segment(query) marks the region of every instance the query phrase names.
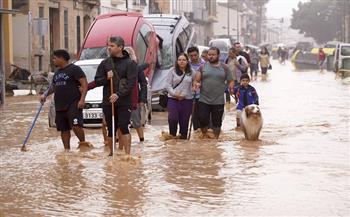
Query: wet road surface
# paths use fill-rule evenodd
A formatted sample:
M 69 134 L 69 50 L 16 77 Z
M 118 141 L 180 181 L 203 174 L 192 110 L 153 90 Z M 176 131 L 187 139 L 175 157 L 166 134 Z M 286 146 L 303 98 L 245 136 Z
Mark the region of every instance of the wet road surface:
M 301 72 L 293 71 L 290 64 L 282 65 L 273 61 L 273 69 L 269 75 L 268 81 L 262 82 L 260 77 L 251 83 L 258 91 L 264 123 L 259 142 L 244 141 L 242 132 L 235 130 L 235 110 L 232 104 L 226 106 L 223 130 L 219 140 L 201 140 L 195 132 L 190 141 L 174 140 L 160 141 L 159 137 L 162 131 L 167 131 L 166 112 L 154 112 L 152 124 L 145 127 L 145 142 L 139 143 L 135 131 L 132 129 L 132 154 L 136 160 L 129 162 L 122 161 L 119 157 L 107 158 L 108 151 L 104 149 L 103 138 L 100 129 L 86 129 L 87 140 L 93 143 L 95 147 L 92 151 L 83 152 L 76 150 L 77 140 L 74 135 L 71 142 L 72 151 L 64 152 L 58 131 L 48 127 L 48 102 L 39 117 L 28 144 L 29 152 L 20 152 L 21 146 L 39 105 L 36 96 L 22 96 L 7 98 L 7 105 L 0 109 L 0 182 L 0 216 L 234 216 L 350 216 L 350 133 L 349 129 L 350 105 L 350 86 L 342 83 L 332 72 L 305 71 Z

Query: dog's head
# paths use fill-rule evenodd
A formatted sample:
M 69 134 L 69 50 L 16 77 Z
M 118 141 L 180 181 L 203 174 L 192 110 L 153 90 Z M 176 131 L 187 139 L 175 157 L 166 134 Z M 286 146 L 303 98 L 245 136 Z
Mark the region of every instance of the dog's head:
M 247 117 L 254 116 L 259 117 L 261 116 L 261 112 L 259 106 L 255 104 L 251 104 L 251 105 L 246 106 L 244 109 Z

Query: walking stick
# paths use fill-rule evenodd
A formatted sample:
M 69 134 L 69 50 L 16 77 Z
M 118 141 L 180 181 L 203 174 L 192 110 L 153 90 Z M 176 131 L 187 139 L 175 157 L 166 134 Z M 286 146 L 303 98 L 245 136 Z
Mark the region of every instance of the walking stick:
M 33 120 L 30 128 L 28 132 L 21 148 L 21 151 L 27 151 L 27 150 L 26 146 L 25 146 L 28 141 L 35 124 L 37 120 L 42 109 L 44 103 L 40 103 L 39 109 L 38 110 L 36 114 L 34 119 Z M 45 92 L 44 95 L 46 98 L 51 87 L 51 84 Z
M 112 155 L 114 158 L 115 146 L 115 120 L 114 116 L 115 118 L 114 102 L 110 103 L 112 104 Z M 110 78 L 111 94 L 112 95 L 114 93 L 113 88 L 113 78 L 114 77 Z
M 192 112 L 190 122 L 188 137 L 187 139 L 190 140 L 191 136 L 191 132 L 193 123 L 193 116 L 195 108 L 196 101 L 195 97 L 196 95 L 196 93 L 193 97 Z

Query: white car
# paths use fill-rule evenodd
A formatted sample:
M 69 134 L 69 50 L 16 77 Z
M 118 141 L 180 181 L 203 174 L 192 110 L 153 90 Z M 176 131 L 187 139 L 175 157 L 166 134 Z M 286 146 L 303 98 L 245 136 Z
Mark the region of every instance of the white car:
M 83 127 L 101 127 L 102 125 L 103 112 L 102 110 L 103 86 L 97 87 L 88 91 L 85 100 L 86 105 L 83 111 Z M 80 60 L 75 62 L 74 64 L 80 66 L 84 72 L 87 78 L 88 83 L 93 81 L 96 73 L 97 68 L 100 63 L 103 59 L 90 59 L 88 60 Z M 142 124 L 145 125 L 147 121 L 150 121 L 151 117 L 151 98 L 152 97 L 148 96 L 148 102 L 144 109 L 142 109 L 142 115 L 141 113 L 142 120 Z M 49 127 L 55 127 L 55 113 L 54 102 L 52 99 L 50 106 L 49 115 L 48 113 L 49 119 Z M 148 93 L 150 94 L 149 86 L 148 88 Z
M 102 86 L 94 88 L 88 91 L 85 100 L 85 107 L 83 110 L 83 119 L 84 127 L 100 127 L 102 124 L 103 115 L 102 106 L 103 88 Z M 95 80 L 94 79 L 96 72 L 98 66 L 103 59 L 91 59 L 89 60 L 80 60 L 74 63 L 76 65 L 80 66 L 81 68 L 84 72 L 86 76 L 88 84 L 89 83 Z

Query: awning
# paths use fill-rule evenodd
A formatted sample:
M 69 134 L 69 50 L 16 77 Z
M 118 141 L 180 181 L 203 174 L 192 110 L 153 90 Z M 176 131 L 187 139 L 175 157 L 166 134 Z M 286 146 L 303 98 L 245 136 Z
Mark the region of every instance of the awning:
M 20 10 L 12 9 L 8 9 L 0 8 L 0 14 L 15 14 L 20 12 Z

